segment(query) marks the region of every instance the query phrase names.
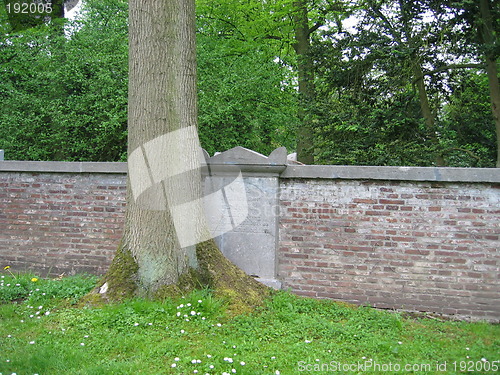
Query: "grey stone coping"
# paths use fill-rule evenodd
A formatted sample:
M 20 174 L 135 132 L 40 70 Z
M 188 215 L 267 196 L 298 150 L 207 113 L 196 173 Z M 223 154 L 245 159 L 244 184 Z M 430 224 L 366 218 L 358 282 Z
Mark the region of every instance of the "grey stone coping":
M 465 168 L 435 167 L 403 167 L 381 166 L 347 166 L 325 165 L 289 165 L 279 178 L 288 179 L 337 179 L 360 180 L 388 180 L 411 181 L 461 182 L 465 182 L 478 183 L 482 182 L 495 183 L 500 183 L 500 168 Z
M 361 180 L 433 181 L 442 182 L 500 183 L 500 168 L 456 168 L 359 166 L 315 165 L 296 165 L 287 163 L 287 150 L 283 147 L 277 148 L 267 157 L 254 151 L 241 147 L 236 147 L 211 157 L 204 151 L 206 162 L 210 167 L 211 173 L 222 174 L 233 174 L 239 171 L 243 172 L 247 175 L 278 177 L 285 179 L 303 178 L 308 179 L 338 179 Z M 127 162 L 63 162 L 41 161 L 0 161 L 0 172 L 57 173 L 92 173 L 127 174 Z
M 127 163 L 123 162 L 66 162 L 44 161 L 0 161 L 0 172 L 50 173 L 94 173 L 117 174 L 127 174 Z

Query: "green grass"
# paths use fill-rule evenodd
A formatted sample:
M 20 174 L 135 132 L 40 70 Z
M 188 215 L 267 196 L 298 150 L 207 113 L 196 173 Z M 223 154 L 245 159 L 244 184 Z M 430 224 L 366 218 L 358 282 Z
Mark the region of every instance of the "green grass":
M 466 373 L 494 373 L 500 359 L 500 326 L 483 323 L 445 322 L 422 318 L 406 318 L 400 314 L 376 310 L 366 307 L 354 307 L 330 301 L 301 298 L 286 292 L 276 292 L 263 308 L 251 314 L 230 318 L 225 315 L 224 305 L 207 291 L 199 291 L 181 299 L 158 302 L 137 299 L 98 308 L 78 308 L 73 304 L 94 286 L 96 279 L 92 277 L 78 276 L 55 280 L 33 280 L 34 275 L 12 275 L 4 271 L 0 284 L 0 373 L 4 375 L 115 374 L 245 374 L 249 375 L 319 373 L 355 374 L 368 373 L 458 374 L 472 364 L 475 370 Z M 405 371 L 405 365 L 411 365 L 410 371 Z

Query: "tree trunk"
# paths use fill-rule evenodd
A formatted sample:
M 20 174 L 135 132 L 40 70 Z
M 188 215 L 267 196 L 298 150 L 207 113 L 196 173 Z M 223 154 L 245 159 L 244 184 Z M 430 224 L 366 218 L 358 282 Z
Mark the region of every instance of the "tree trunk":
M 486 64 L 486 68 L 488 79 L 492 112 L 495 124 L 497 143 L 497 156 L 496 167 L 500 169 L 500 86 L 498 76 L 496 57 L 493 53 L 486 52 L 485 56 Z M 493 33 L 493 28 L 492 17 L 490 9 L 490 2 L 487 0 L 480 0 L 480 11 L 481 21 L 479 28 L 479 32 L 483 40 L 487 47 L 492 46 L 495 41 L 495 37 Z
M 435 148 L 435 161 L 437 166 L 445 166 L 445 161 L 442 152 L 435 121 L 435 115 L 434 115 L 430 105 L 425 85 L 423 72 L 418 51 L 418 45 L 415 41 L 409 20 L 411 16 L 407 9 L 411 4 L 403 0 L 399 0 L 399 5 L 401 12 L 404 36 L 409 48 L 414 51 L 410 56 L 411 61 L 410 62 L 413 77 L 417 86 L 417 90 L 419 95 L 419 100 L 422 116 L 425 122 L 428 136 L 429 136 Z M 402 43 L 402 39 L 398 38 L 400 43 Z
M 297 160 L 305 164 L 314 164 L 314 151 L 313 128 L 309 117 L 307 113 L 311 104 L 313 103 L 315 94 L 313 68 L 311 57 L 309 56 L 310 44 L 310 34 L 308 12 L 306 3 L 303 1 L 298 1 L 294 3 L 296 9 L 294 14 L 295 34 L 295 41 L 293 46 L 297 54 L 298 66 L 299 102 L 299 111 L 298 116 L 301 121 L 301 125 L 297 132 Z
M 213 241 L 205 223 L 201 193 L 201 151 L 197 131 L 196 66 L 195 51 L 195 13 L 193 0 L 130 0 L 129 5 L 129 45 L 128 164 L 127 207 L 123 237 L 116 255 L 99 291 L 104 298 L 115 300 L 137 295 L 154 298 L 160 298 L 182 293 L 199 286 L 211 287 L 220 295 L 228 298 L 242 308 L 257 304 L 267 292 L 266 288 L 225 259 Z
M 429 136 L 436 149 L 435 160 L 437 166 L 445 166 L 445 161 L 441 151 L 441 148 L 437 132 L 435 121 L 435 117 L 433 113 L 429 102 L 424 80 L 423 77 L 423 72 L 421 66 L 416 57 L 415 56 L 415 61 L 411 62 L 414 77 L 421 77 L 416 80 L 417 90 L 418 90 L 420 107 L 426 126 Z

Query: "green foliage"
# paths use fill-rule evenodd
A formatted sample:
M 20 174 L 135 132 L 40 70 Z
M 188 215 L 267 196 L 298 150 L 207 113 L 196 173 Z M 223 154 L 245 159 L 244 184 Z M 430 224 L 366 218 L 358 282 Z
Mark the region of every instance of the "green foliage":
M 290 152 L 295 149 L 297 132 L 300 128 L 299 109 L 305 114 L 304 122 L 314 126 L 316 164 L 398 165 L 429 166 L 436 164 L 435 154 L 442 154 L 448 166 L 473 167 L 493 167 L 495 163 L 495 131 L 490 108 L 487 81 L 483 70 L 448 69 L 450 63 L 479 63 L 487 51 L 497 57 L 498 43 L 484 43 L 477 31 L 481 23 L 476 2 L 467 0 L 450 2 L 425 1 L 401 2 L 393 0 L 344 2 L 307 2 L 312 49 L 309 57 L 314 63 L 315 99 L 305 104 L 299 102 L 297 90 L 297 59 L 294 50 L 294 16 L 298 3 L 285 0 L 259 1 L 226 0 L 222 2 L 197 0 L 199 115 L 199 132 L 202 146 L 211 154 L 240 145 L 268 155 L 276 147 L 285 146 Z M 127 144 L 127 2 L 123 0 L 85 1 L 85 11 L 74 21 L 66 21 L 63 32 L 60 24 L 52 22 L 15 33 L 11 32 L 4 7 L 0 7 L 0 148 L 5 150 L 6 159 L 39 160 L 125 161 Z M 435 122 L 431 129 L 423 119 L 413 66 L 416 62 L 423 69 L 425 86 Z M 352 14 L 357 17 L 358 24 L 347 30 L 342 21 Z M 493 27 L 498 30 L 498 6 L 492 3 Z
M 97 1 L 86 1 L 84 12 L 74 21 L 66 21 L 66 34 L 48 25 L 26 30 L 21 34 L 4 34 L 0 41 L 0 95 L 3 105 L 0 111 L 0 148 L 5 150 L 6 160 L 126 161 L 127 119 L 127 67 L 128 63 L 127 2 L 123 0 L 114 0 L 104 3 Z M 228 38 L 220 34 L 221 21 L 199 15 L 198 57 L 199 103 L 199 131 L 202 144 L 211 154 L 239 145 L 267 154 L 277 147 L 284 146 L 293 148 L 296 124 L 296 94 L 289 82 L 291 78 L 290 70 L 273 61 L 277 58 L 272 49 L 248 39 Z
M 199 35 L 198 40 L 199 106 L 199 129 L 201 145 L 212 155 L 215 151 L 223 151 L 236 146 L 243 146 L 267 155 L 276 148 L 284 145 L 289 149 L 293 147 L 297 124 L 296 111 L 296 95 L 289 83 L 289 74 L 284 67 L 273 61 L 272 51 L 266 50 L 265 46 L 257 46 L 211 36 Z
M 127 6 L 125 1 L 116 0 L 103 7 L 87 2 L 91 6 L 82 20 L 66 24 L 64 34 L 59 27 L 48 25 L 26 30 L 21 34 L 4 34 L 0 41 L 0 89 L 3 106 L 0 110 L 0 148 L 6 149 L 6 158 L 24 160 L 73 160 L 92 161 L 124 160 L 126 148 L 127 58 Z
M 471 38 L 459 4 L 450 5 L 425 1 L 403 2 L 389 0 L 384 2 L 361 1 L 355 13 L 358 24 L 348 31 L 339 25 L 325 29 L 313 38 L 312 54 L 315 62 L 317 101 L 308 110 L 316 126 L 316 158 L 318 163 L 331 164 L 398 165 L 427 166 L 436 165 L 436 155 L 441 153 L 447 166 L 494 167 L 496 148 L 493 120 L 489 108 L 489 96 L 486 78 L 483 71 L 475 69 L 471 71 L 452 67 L 449 61 L 461 61 L 464 66 L 481 58 L 478 47 L 464 41 L 463 37 Z M 433 125 L 424 120 L 417 82 L 423 78 L 432 113 Z M 416 74 L 421 68 L 425 77 Z

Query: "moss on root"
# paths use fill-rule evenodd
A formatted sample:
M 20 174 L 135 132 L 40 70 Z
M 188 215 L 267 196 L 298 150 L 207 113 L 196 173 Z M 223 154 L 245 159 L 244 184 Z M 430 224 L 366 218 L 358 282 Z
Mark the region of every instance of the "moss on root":
M 270 288 L 260 283 L 233 264 L 224 256 L 218 248 L 213 239 L 198 244 L 196 249 L 199 266 L 198 271 L 200 275 L 200 280 L 206 285 L 213 289 L 216 296 L 225 300 L 228 302 L 229 312 L 234 315 L 247 312 L 262 304 L 264 300 L 270 293 Z
M 130 251 L 126 249 L 120 244 L 118 249 L 107 273 L 100 281 L 95 289 L 88 294 L 81 300 L 79 305 L 94 306 L 102 305 L 107 302 L 117 301 L 121 301 L 125 299 L 135 297 L 137 290 L 137 275 L 138 265 Z
M 121 300 L 135 296 L 137 289 L 137 277 L 138 265 L 133 256 L 129 250 L 120 245 L 109 269 L 105 277 L 105 281 L 108 285 L 107 297 L 112 300 Z
M 196 252 L 198 260 L 198 269 L 192 269 L 180 276 L 177 284 L 164 285 L 147 294 L 149 298 L 161 300 L 168 298 L 176 298 L 187 294 L 193 290 L 207 287 L 213 290 L 215 295 L 227 302 L 229 315 L 236 315 L 250 311 L 262 304 L 264 300 L 270 293 L 270 289 L 242 271 L 225 257 L 212 239 L 197 245 Z M 137 277 L 138 265 L 130 251 L 120 245 L 107 273 L 96 289 L 81 301 L 81 305 L 97 305 L 107 302 L 124 300 L 138 295 L 138 286 Z M 107 290 L 103 293 L 104 284 Z

